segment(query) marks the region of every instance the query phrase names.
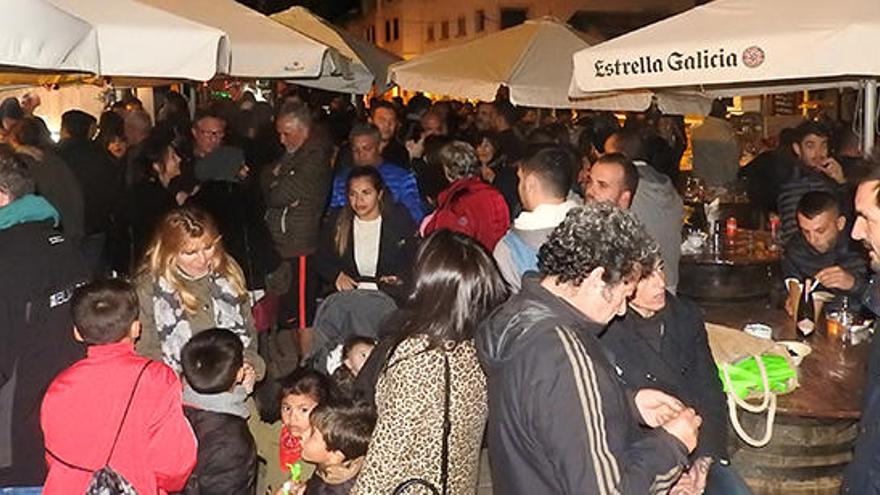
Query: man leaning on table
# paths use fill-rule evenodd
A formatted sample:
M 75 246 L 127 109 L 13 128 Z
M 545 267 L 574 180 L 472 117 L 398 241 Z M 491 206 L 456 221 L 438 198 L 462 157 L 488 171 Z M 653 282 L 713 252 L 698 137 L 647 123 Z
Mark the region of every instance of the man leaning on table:
M 832 194 L 822 191 L 812 191 L 803 195 L 797 206 L 796 214 L 799 231 L 786 243 L 781 266 L 786 283 L 792 279 L 802 283 L 808 278 L 815 280 L 821 290 L 827 290 L 839 296 L 848 296 L 856 299 L 863 293 L 867 279 L 867 268 L 864 251 L 850 239 L 847 233 L 847 220 L 842 212 L 837 198 Z M 799 291 L 791 291 L 786 301 L 785 309 L 791 316 L 796 306 L 794 302 L 799 295 Z
M 871 351 L 858 435 L 853 458 L 845 473 L 842 493 L 863 495 L 880 494 L 880 338 L 875 337 Z M 875 153 L 870 174 L 860 181 L 855 198 L 856 219 L 853 227 L 852 238 L 863 243 L 869 254 L 873 275 L 862 297 L 864 305 L 876 315 L 880 316 L 880 168 L 880 164 L 877 159 L 879 155 Z

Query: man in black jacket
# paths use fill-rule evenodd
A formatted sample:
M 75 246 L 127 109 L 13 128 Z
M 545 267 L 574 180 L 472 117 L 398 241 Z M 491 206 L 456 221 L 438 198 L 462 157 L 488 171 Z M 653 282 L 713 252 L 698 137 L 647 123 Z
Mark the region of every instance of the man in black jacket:
M 705 324 L 700 310 L 692 303 L 680 299 L 665 290 L 665 275 L 662 265 L 658 264 L 649 276 L 644 278 L 638 283 L 635 294 L 624 317 L 613 322 L 602 336 L 601 343 L 609 349 L 616 372 L 631 389 L 656 388 L 680 399 L 689 406 L 694 408 L 703 420 L 696 450 L 690 456 L 692 468 L 687 475 L 707 481 L 705 495 L 735 495 L 752 493 L 729 464 L 727 449 L 727 411 L 721 382 L 709 348 Z
M 841 493 L 856 495 L 880 495 L 880 432 L 880 338 L 874 337 L 868 365 L 867 375 L 858 435 L 852 460 L 845 471 Z M 862 297 L 864 306 L 876 315 L 880 315 L 880 234 L 880 172 L 875 159 L 869 174 L 859 183 L 855 197 L 855 208 L 856 216 L 851 238 L 863 243 L 867 249 L 874 274 L 867 286 Z
M 90 269 L 96 273 L 103 269 L 106 235 L 110 226 L 113 209 L 117 204 L 118 195 L 124 183 L 124 171 L 114 164 L 109 154 L 96 142 L 91 140 L 97 120 L 92 116 L 79 110 L 69 110 L 62 115 L 61 141 L 58 147 L 58 153 L 70 168 L 81 186 L 84 205 L 85 237 L 82 242 L 85 257 Z
M 789 278 L 804 283 L 807 278 L 817 281 L 823 289 L 829 290 L 836 295 L 858 298 L 863 292 L 867 279 L 867 265 L 864 251 L 850 239 L 847 233 L 847 220 L 841 211 L 838 200 L 834 195 L 821 191 L 812 191 L 803 195 L 797 205 L 796 216 L 799 231 L 793 235 L 785 246 L 781 267 L 787 291 Z M 793 316 L 799 291 L 790 291 L 785 307 L 787 312 Z
M 39 421 L 40 404 L 48 386 L 57 373 L 85 355 L 84 348 L 73 339 L 69 300 L 75 287 L 86 282 L 86 268 L 77 248 L 55 230 L 59 217 L 57 212 L 44 198 L 34 195 L 34 183 L 24 164 L 8 152 L 0 151 L 0 394 L 0 493 L 4 487 L 42 486 L 46 475 L 45 455 Z
M 612 318 L 626 310 L 626 302 L 643 272 L 650 271 L 657 259 L 657 246 L 631 214 L 609 204 L 591 204 L 571 210 L 538 252 L 540 277 L 524 277 L 521 292 L 495 311 L 479 332 L 475 343 L 488 377 L 489 401 L 488 439 L 494 489 L 497 494 L 620 494 L 667 493 L 680 476 L 687 454 L 695 448 L 701 418 L 674 398 L 655 389 L 626 390 L 597 337 Z M 644 431 L 639 424 L 653 428 Z

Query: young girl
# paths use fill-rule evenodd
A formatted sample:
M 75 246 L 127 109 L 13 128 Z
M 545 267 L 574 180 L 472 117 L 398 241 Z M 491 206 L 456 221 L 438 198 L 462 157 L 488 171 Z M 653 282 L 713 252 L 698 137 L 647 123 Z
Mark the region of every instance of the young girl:
M 305 368 L 300 368 L 284 379 L 280 396 L 280 403 L 282 430 L 279 442 L 280 446 L 280 467 L 282 471 L 289 472 L 292 466 L 300 459 L 302 451 L 302 439 L 310 427 L 309 416 L 313 409 L 330 398 L 332 384 L 326 376 L 318 372 Z

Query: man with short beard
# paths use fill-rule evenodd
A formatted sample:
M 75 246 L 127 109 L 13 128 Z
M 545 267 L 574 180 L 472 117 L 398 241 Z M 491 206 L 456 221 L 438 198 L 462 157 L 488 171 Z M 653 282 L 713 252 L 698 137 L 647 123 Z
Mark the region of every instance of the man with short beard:
M 876 475 L 880 467 L 880 338 L 875 337 L 872 344 L 858 435 L 852 460 L 844 474 L 842 494 L 874 495 L 880 494 L 880 478 Z M 871 268 L 874 273 L 865 290 L 862 299 L 865 307 L 880 317 L 880 173 L 876 153 L 869 173 L 858 185 L 855 197 L 855 211 L 856 215 L 852 233 L 852 238 L 863 243 L 867 250 L 870 258 Z
M 797 137 L 791 148 L 799 159 L 799 165 L 792 170 L 791 175 L 781 186 L 777 202 L 778 210 L 781 220 L 781 239 L 787 243 L 798 231 L 796 212 L 797 205 L 803 195 L 812 191 L 823 191 L 834 195 L 840 202 L 845 216 L 850 217 L 851 190 L 847 185 L 842 166 L 830 155 L 828 146 L 829 134 L 825 127 L 812 121 L 807 121 L 798 126 L 795 130 Z
M 867 279 L 867 269 L 864 253 L 846 234 L 846 218 L 842 215 L 836 198 L 827 192 L 815 191 L 804 194 L 797 207 L 797 218 L 799 230 L 785 246 L 784 255 L 781 265 L 783 276 L 786 281 L 793 279 L 802 283 L 808 278 L 817 281 L 824 290 L 828 290 L 837 295 L 860 297 Z M 786 309 L 789 314 L 793 314 L 798 291 L 792 291 L 786 301 Z

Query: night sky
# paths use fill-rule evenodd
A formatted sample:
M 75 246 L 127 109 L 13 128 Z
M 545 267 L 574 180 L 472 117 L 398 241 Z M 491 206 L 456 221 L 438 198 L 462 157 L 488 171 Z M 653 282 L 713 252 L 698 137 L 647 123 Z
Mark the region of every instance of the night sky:
M 341 21 L 347 14 L 351 14 L 359 8 L 359 0 L 237 0 L 238 2 L 248 6 L 265 14 L 269 14 L 281 11 L 295 5 L 300 5 L 308 8 L 317 14 L 331 21 Z

